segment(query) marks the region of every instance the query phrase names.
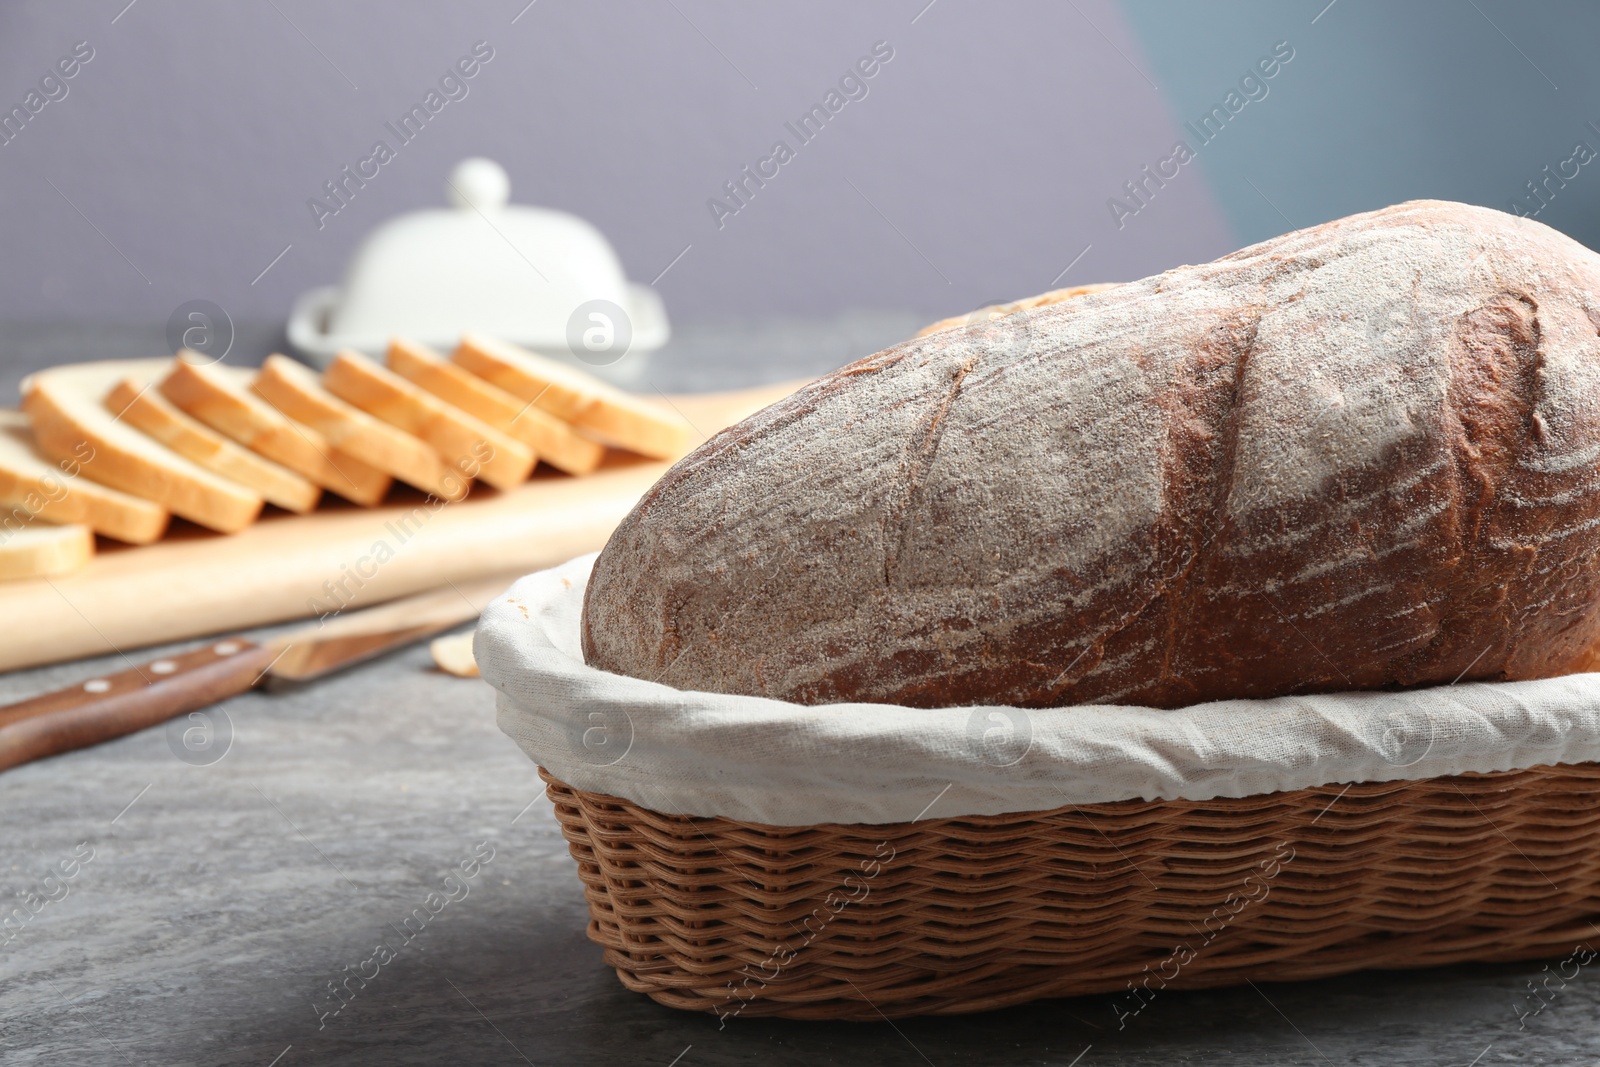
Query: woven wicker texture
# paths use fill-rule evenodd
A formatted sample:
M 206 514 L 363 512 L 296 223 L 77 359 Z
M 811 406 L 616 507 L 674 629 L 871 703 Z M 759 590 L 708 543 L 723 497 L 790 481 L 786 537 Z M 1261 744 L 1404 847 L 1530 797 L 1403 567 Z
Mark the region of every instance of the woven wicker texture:
M 671 1007 L 746 1016 L 865 1020 L 992 1009 L 1046 997 L 1119 992 L 1114 1011 L 1134 1014 L 1161 989 L 1307 979 L 1371 968 L 1402 969 L 1461 962 L 1555 957 L 1600 938 L 1600 763 L 1385 783 L 1367 783 L 1209 801 L 1126 801 L 1001 816 L 937 818 L 892 825 L 778 827 L 653 812 L 624 800 L 572 789 L 540 769 L 585 887 L 591 917 L 588 932 L 625 985 Z

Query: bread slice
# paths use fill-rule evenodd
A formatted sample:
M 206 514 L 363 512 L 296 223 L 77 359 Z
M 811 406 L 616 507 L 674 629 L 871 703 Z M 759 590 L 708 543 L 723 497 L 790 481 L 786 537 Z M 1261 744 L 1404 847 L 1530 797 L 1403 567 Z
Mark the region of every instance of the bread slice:
M 605 454 L 604 446 L 576 431 L 572 426 L 438 355 L 420 344 L 397 338 L 390 342 L 386 362 L 392 372 L 528 445 L 538 458 L 567 473 L 581 476 L 596 470 Z
M 80 444 L 72 460 L 54 463 L 37 448 L 27 417 L 20 411 L 0 409 L 0 509 L 18 509 L 31 516 L 58 524 L 86 524 L 96 532 L 136 545 L 156 541 L 168 527 L 168 511 L 150 501 L 104 486 L 77 475 L 82 463 L 95 454 L 87 441 Z
M 474 630 L 433 639 L 429 646 L 432 657 L 437 667 L 444 672 L 460 677 L 481 677 L 473 652 Z
M 537 459 L 529 447 L 457 407 L 443 401 L 353 350 L 338 352 L 324 372 L 322 382 L 327 391 L 378 418 L 413 435 L 430 445 L 447 462 L 496 488 L 507 490 L 527 480 Z
M 618 446 L 654 458 L 676 458 L 688 450 L 694 429 L 676 413 L 613 387 L 579 369 L 478 334 L 466 333 L 452 356 L 454 362 L 503 389 Z
M 424 491 L 449 500 L 462 498 L 470 487 L 471 479 L 446 464 L 425 442 L 371 416 L 327 391 L 310 368 L 281 355 L 269 356 L 253 383 L 253 390 L 281 412 L 316 429 L 339 449 Z
M 254 372 L 214 363 L 181 352 L 158 387 L 161 393 L 182 411 L 229 438 L 353 503 L 371 506 L 381 501 L 392 483 L 390 475 L 333 447 L 321 433 L 284 415 L 249 389 Z
M 51 577 L 75 571 L 87 564 L 94 552 L 94 532 L 85 524 L 58 525 L 39 520 L 21 508 L 0 510 L 0 580 Z
M 108 411 L 201 466 L 259 492 L 268 502 L 297 513 L 306 513 L 315 506 L 321 494 L 320 488 L 306 479 L 242 447 L 177 408 L 154 387 L 153 377 L 130 375 L 115 383 L 105 398 Z
M 81 461 L 84 476 L 156 502 L 172 512 L 219 532 L 235 532 L 254 522 L 264 503 L 263 497 L 243 485 L 210 472 L 119 419 L 105 408 L 105 399 L 112 386 L 130 373 L 153 376 L 171 360 L 93 362 L 57 367 L 35 373 L 22 381 L 23 407 L 30 418 L 41 450 L 57 462 L 72 459 L 85 441 L 94 451 L 92 458 Z

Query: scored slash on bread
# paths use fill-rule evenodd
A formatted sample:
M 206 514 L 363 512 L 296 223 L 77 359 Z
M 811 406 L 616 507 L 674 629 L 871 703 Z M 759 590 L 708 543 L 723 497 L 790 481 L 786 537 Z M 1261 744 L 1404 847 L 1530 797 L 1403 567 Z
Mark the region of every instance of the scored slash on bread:
M 72 572 L 85 566 L 94 553 L 94 532 L 85 524 L 56 525 L 30 516 L 25 509 L 0 509 L 0 580 L 52 577 Z
M 341 450 L 421 490 L 449 500 L 461 499 L 470 486 L 471 479 L 446 464 L 433 449 L 417 438 L 371 416 L 325 389 L 312 369 L 280 355 L 269 356 L 253 383 L 254 391 L 282 413 L 316 429 Z
M 456 364 L 510 393 L 619 446 L 653 458 L 677 458 L 687 450 L 693 438 L 693 428 L 677 414 L 613 387 L 578 369 L 521 348 L 474 333 L 466 333 L 451 358 Z
M 75 473 L 93 453 L 86 441 L 70 459 L 56 464 L 37 448 L 27 417 L 17 410 L 0 410 L 0 507 L 20 510 L 52 523 L 88 525 L 94 531 L 128 543 L 143 544 L 158 540 L 168 525 L 168 512 L 154 502 L 96 483 Z
M 538 458 L 569 474 L 581 475 L 593 472 L 604 458 L 605 446 L 576 432 L 572 426 L 438 355 L 420 344 L 397 338 L 390 342 L 386 364 L 391 371 L 433 395 L 528 445 Z
M 92 458 L 81 462 L 82 473 L 93 480 L 150 499 L 173 513 L 220 532 L 234 532 L 248 526 L 259 514 L 264 502 L 263 496 L 213 473 L 118 419 L 105 407 L 105 399 L 112 386 L 130 373 L 152 376 L 171 361 L 165 358 L 151 361 L 111 361 L 64 366 L 37 372 L 22 382 L 23 402 L 41 451 L 59 462 L 70 460 L 85 441 L 94 451 Z
M 182 411 L 153 387 L 152 377 L 129 375 L 114 384 L 106 397 L 106 407 L 114 415 L 201 466 L 237 482 L 262 495 L 269 502 L 296 513 L 307 513 L 316 505 L 322 490 L 310 481 L 238 445 Z
M 249 389 L 253 372 L 210 362 L 202 356 L 180 353 L 157 388 L 181 410 L 229 438 L 310 481 L 359 505 L 372 506 L 381 501 L 393 481 L 390 475 L 334 447 L 319 431 L 289 418 Z
M 438 398 L 359 353 L 347 350 L 339 352 L 323 373 L 323 384 L 330 393 L 423 441 L 457 469 L 472 474 L 493 487 L 506 491 L 527 480 L 537 459 L 531 449 L 518 440 Z

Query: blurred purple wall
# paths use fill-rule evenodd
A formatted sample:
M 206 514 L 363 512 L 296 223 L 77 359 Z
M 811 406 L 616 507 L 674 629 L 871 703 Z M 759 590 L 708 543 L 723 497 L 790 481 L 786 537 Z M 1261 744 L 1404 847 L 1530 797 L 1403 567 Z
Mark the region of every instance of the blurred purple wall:
M 361 236 L 390 214 L 442 204 L 444 175 L 461 156 L 487 154 L 509 168 L 515 201 L 566 208 L 593 221 L 612 239 L 633 279 L 647 283 L 686 249 L 657 286 L 678 321 L 895 308 L 936 316 L 1069 283 L 1126 279 L 1227 252 L 1234 244 L 1198 167 L 1186 171 L 1119 232 L 1105 205 L 1140 168 L 1166 155 L 1179 133 L 1117 8 L 1104 0 L 983 4 L 941 2 L 746 4 L 708 0 L 641 0 L 603 5 L 505 0 L 456 3 L 268 3 L 68 2 L 0 6 L 0 108 L 17 107 L 79 40 L 95 55 L 0 150 L 0 317 L 79 317 L 161 322 L 184 300 L 211 299 L 241 318 L 282 319 L 298 292 L 337 280 Z M 370 147 L 479 40 L 494 56 L 320 231 L 306 202 Z M 787 130 L 882 40 L 893 53 L 807 144 Z M 782 138 L 795 154 L 721 227 L 706 203 L 747 165 L 755 167 Z

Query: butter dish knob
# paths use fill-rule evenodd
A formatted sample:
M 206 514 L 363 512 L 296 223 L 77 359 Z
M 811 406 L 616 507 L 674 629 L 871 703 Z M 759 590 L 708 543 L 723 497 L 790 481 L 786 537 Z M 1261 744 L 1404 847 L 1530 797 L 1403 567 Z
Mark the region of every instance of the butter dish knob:
M 459 162 L 453 169 L 447 181 L 447 194 L 452 206 L 463 209 L 474 209 L 485 212 L 503 208 L 509 200 L 509 178 L 505 169 L 493 160 L 481 157 L 470 157 Z

